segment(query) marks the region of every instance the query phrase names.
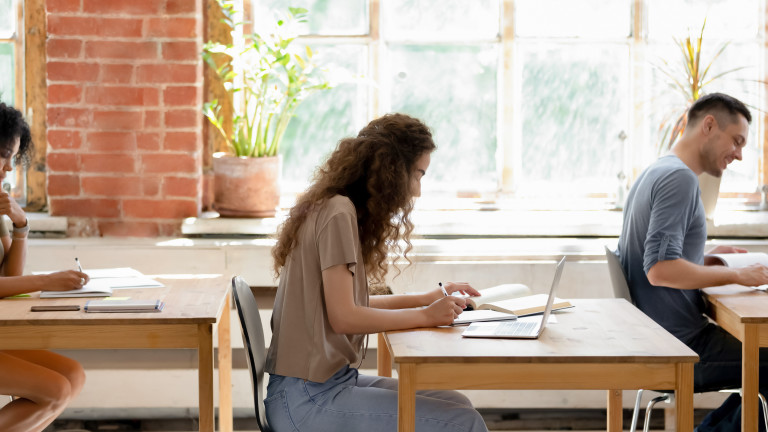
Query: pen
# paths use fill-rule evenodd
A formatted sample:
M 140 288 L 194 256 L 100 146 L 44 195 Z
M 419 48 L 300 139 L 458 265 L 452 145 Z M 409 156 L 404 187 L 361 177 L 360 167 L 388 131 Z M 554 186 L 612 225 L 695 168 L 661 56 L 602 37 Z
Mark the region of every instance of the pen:
M 81 265 L 78 258 L 76 257 L 75 256 L 75 260 L 79 271 L 82 272 L 83 272 Z
M 448 296 L 448 294 L 445 288 L 441 282 L 439 282 L 440 289 L 441 289 L 444 296 Z

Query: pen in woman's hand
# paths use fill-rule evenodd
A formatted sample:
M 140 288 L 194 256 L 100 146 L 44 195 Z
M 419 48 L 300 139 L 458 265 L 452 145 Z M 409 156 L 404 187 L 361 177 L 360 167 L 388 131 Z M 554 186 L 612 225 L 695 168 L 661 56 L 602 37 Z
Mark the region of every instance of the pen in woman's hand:
M 448 294 L 445 288 L 441 282 L 439 282 L 440 289 L 441 289 L 444 296 L 448 296 Z
M 78 258 L 76 257 L 75 256 L 75 260 L 79 271 L 82 272 L 83 272 L 81 265 Z

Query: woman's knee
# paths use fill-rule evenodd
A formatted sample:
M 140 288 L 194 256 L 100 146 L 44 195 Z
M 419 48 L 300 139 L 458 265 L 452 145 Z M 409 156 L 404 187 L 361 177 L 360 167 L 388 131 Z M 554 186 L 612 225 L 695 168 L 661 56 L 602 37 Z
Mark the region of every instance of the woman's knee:
M 70 387 L 70 398 L 76 397 L 82 389 L 85 383 L 86 377 L 84 369 L 77 361 L 70 359 L 66 359 L 68 360 L 64 370 L 62 372 L 65 378 L 69 381 Z
M 57 374 L 49 378 L 46 384 L 37 395 L 33 396 L 31 400 L 47 410 L 51 412 L 60 412 L 66 407 L 73 397 L 72 385 L 68 379 L 62 375 Z

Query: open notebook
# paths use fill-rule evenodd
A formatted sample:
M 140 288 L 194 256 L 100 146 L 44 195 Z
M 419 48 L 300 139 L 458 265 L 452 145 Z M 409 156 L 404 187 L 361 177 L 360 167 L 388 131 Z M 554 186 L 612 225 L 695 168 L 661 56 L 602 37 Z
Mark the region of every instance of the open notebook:
M 86 285 L 79 289 L 64 291 L 42 291 L 40 297 L 45 298 L 99 297 L 106 297 L 112 295 L 113 291 L 126 288 L 144 288 L 163 287 L 163 284 L 151 278 L 132 268 L 109 268 L 107 269 L 93 269 L 84 271 L 88 275 L 90 279 Z M 42 274 L 51 272 L 37 272 L 34 274 Z
M 565 256 L 558 263 L 556 268 L 554 277 L 545 309 L 543 315 L 519 318 L 514 321 L 503 321 L 481 322 L 472 323 L 466 328 L 462 334 L 463 337 L 497 338 L 516 338 L 533 339 L 538 338 L 545 327 L 553 306 L 555 298 L 555 292 L 560 280 L 565 261 Z

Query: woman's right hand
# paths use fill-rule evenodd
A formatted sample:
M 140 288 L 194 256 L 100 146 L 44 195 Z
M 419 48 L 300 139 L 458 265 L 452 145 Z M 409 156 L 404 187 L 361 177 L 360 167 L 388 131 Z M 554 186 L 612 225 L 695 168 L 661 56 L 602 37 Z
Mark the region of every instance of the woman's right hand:
M 427 317 L 427 322 L 426 326 L 432 326 L 451 325 L 466 306 L 466 301 L 464 298 L 449 296 L 444 296 L 423 309 Z
M 74 270 L 67 270 L 52 273 L 45 275 L 45 286 L 42 290 L 51 291 L 67 291 L 81 288 L 90 280 L 86 273 Z

